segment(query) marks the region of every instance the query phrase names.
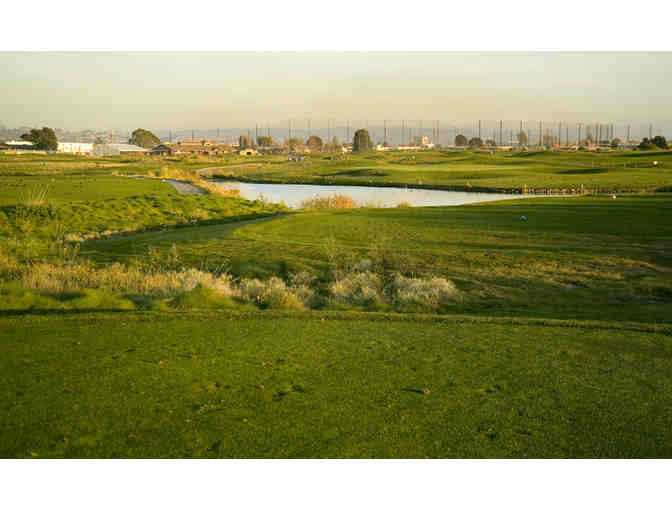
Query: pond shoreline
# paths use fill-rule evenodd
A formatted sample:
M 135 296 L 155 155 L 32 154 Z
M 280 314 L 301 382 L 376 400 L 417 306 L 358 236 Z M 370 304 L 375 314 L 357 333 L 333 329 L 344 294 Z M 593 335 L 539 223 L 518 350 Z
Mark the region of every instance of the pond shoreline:
M 517 195 L 525 196 L 530 195 L 579 196 L 583 195 L 620 193 L 637 194 L 662 193 L 668 191 L 664 189 L 606 188 L 577 186 L 570 188 L 533 187 L 510 188 L 501 188 L 477 186 L 429 184 L 413 184 L 394 182 L 378 182 L 374 183 L 370 181 L 355 182 L 349 181 L 336 181 L 324 178 L 302 179 L 275 179 L 253 178 L 235 175 L 219 175 L 215 173 L 208 179 L 214 183 L 230 181 L 253 184 L 302 185 L 341 186 L 357 186 L 377 188 L 391 188 L 482 193 Z

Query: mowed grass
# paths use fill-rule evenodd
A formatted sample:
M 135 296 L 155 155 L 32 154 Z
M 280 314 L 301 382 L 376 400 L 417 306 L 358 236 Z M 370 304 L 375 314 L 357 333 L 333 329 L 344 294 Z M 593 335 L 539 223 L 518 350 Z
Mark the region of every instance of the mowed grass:
M 235 275 L 249 277 L 283 276 L 305 270 L 324 276 L 328 273 L 328 241 L 332 238 L 343 258 L 352 257 L 356 260 L 368 258 L 376 244 L 383 244 L 397 270 L 406 274 L 439 275 L 452 280 L 466 299 L 453 307 L 460 313 L 669 322 L 672 313 L 672 197 L 660 194 L 648 196 L 550 198 L 528 199 L 455 207 L 384 209 L 361 209 L 323 212 L 297 213 L 243 223 L 183 229 L 89 242 L 82 247 L 82 254 L 102 264 L 117 261 L 130 261 L 140 254 L 139 246 L 150 246 L 167 256 L 174 243 L 184 264 L 197 265 L 206 261 L 214 267 L 226 266 Z
M 477 323 L 372 320 L 354 316 L 348 320 L 313 317 L 236 318 L 223 315 L 98 314 L 65 316 L 25 316 L 0 318 L 0 389 L 3 418 L 0 422 L 0 457 L 96 457 L 359 458 L 542 457 L 637 458 L 672 456 L 672 413 L 668 398 L 672 391 L 672 345 L 668 335 L 616 330 Z

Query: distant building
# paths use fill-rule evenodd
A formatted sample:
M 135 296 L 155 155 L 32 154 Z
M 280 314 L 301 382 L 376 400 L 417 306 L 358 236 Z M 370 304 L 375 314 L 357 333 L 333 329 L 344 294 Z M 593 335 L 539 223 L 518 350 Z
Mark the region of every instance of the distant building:
M 259 155 L 259 153 L 256 149 L 249 147 L 245 148 L 238 151 L 238 154 L 243 155 L 249 156 L 252 155 Z
M 155 155 L 160 155 L 169 156 L 174 154 L 174 151 L 172 146 L 168 144 L 161 144 L 156 146 L 150 150 L 150 154 Z
M 189 154 L 214 155 L 231 152 L 231 147 L 217 142 L 203 140 L 201 141 L 181 141 L 174 143 L 164 143 L 152 149 L 152 154 L 159 154 L 159 153 L 172 155 Z M 158 148 L 158 152 L 153 151 Z M 169 154 L 168 150 L 172 151 Z
M 103 144 L 95 145 L 93 149 L 93 154 L 100 156 L 132 155 L 141 155 L 147 153 L 147 149 L 140 147 L 136 145 L 120 143 L 110 143 L 108 144 Z
M 94 147 L 93 143 L 63 142 L 58 142 L 58 146 L 57 151 L 62 153 L 77 154 L 92 154 Z

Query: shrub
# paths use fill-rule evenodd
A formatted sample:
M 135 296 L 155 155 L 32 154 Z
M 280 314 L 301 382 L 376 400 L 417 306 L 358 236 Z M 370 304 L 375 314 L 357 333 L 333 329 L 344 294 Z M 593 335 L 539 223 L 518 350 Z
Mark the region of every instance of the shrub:
M 398 274 L 394 277 L 393 286 L 395 300 L 402 305 L 418 305 L 422 308 L 435 309 L 460 301 L 460 295 L 453 283 L 443 278 L 438 277 L 422 278 L 408 278 Z
M 329 291 L 333 301 L 341 304 L 362 305 L 369 305 L 378 301 L 382 301 L 383 288 L 381 279 L 377 274 L 370 272 L 360 272 L 347 275 L 331 283 L 329 287 Z

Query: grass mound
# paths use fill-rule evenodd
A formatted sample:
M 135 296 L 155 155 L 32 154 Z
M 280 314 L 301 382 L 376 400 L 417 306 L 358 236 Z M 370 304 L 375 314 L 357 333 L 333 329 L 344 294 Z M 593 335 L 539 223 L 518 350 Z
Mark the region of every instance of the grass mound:
M 178 310 L 207 309 L 237 308 L 241 306 L 232 299 L 219 293 L 215 289 L 199 284 L 191 290 L 183 293 L 168 301 L 168 307 Z
M 15 286 L 10 284 L 0 287 L 0 310 L 13 311 L 44 310 L 135 310 L 135 304 L 128 299 L 112 295 L 103 291 L 91 289 L 75 292 L 67 292 L 52 294 L 43 294 Z

